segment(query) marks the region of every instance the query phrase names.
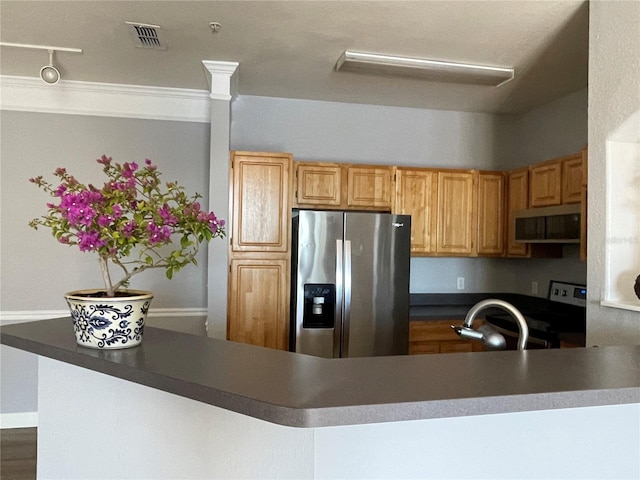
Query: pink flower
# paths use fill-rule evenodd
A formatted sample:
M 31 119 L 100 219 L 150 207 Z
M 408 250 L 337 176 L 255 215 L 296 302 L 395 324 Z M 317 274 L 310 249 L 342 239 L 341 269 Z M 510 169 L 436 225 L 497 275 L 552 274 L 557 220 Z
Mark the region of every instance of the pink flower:
M 132 221 L 125 224 L 122 229 L 122 232 L 125 237 L 128 238 L 132 236 L 133 232 L 137 227 L 136 223 Z
M 94 251 L 99 249 L 107 243 L 99 238 L 99 233 L 94 231 L 89 232 L 82 232 L 78 234 L 79 240 L 78 244 L 81 251 Z
M 138 169 L 138 165 L 134 162 L 128 163 L 130 162 L 125 162 L 123 166 L 122 176 L 125 178 L 130 179 L 134 176 L 134 172 Z
M 114 218 L 110 215 L 106 215 L 102 214 L 104 215 L 99 215 L 97 222 L 100 227 L 105 227 L 112 224 L 114 222 Z
M 162 207 L 157 210 L 158 215 L 162 218 L 165 224 L 170 225 L 174 225 L 178 223 L 178 219 L 172 212 L 168 204 L 165 203 Z
M 97 162 L 106 166 L 111 164 L 112 158 L 107 156 L 103 154 L 100 159 L 97 160 Z
M 152 244 L 156 244 L 165 242 L 169 240 L 171 235 L 171 229 L 167 226 L 160 227 L 156 225 L 156 224 L 152 221 L 147 224 L 146 230 L 149 235 L 149 239 Z
M 61 197 L 63 196 L 67 189 L 67 186 L 64 184 L 62 184 L 58 186 L 54 193 L 54 196 Z

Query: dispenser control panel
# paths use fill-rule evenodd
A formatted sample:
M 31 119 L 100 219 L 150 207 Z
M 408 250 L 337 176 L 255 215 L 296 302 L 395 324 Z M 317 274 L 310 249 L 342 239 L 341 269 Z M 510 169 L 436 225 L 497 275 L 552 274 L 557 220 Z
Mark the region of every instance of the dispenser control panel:
M 335 293 L 336 289 L 334 284 L 304 284 L 304 300 L 303 323 L 303 328 L 334 328 L 335 324 L 335 309 L 336 297 Z

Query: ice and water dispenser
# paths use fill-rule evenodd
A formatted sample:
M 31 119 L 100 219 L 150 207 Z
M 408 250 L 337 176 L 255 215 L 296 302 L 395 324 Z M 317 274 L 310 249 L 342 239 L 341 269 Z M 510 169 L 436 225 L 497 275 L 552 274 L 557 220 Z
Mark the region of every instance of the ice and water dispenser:
M 336 293 L 334 284 L 304 284 L 304 300 L 303 323 L 303 328 L 334 328 L 335 324 L 335 313 Z

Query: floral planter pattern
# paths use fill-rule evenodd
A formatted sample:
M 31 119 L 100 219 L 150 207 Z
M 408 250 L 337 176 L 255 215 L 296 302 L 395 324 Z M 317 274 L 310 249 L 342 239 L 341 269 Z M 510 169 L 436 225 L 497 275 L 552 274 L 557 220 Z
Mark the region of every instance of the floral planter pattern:
M 64 295 L 69 306 L 74 327 L 77 343 L 82 346 L 99 349 L 117 349 L 133 347 L 141 344 L 146 316 L 153 296 L 151 292 L 131 290 L 119 292 L 120 296 L 112 297 L 100 296 L 105 292 L 97 289 L 71 292 Z

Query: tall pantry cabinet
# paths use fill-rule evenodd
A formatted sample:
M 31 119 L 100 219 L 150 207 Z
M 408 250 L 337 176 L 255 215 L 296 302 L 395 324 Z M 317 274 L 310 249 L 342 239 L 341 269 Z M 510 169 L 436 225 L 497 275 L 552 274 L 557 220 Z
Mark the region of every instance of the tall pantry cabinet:
M 231 156 L 231 193 L 232 209 L 230 249 L 229 255 L 230 263 L 228 294 L 228 315 L 227 340 L 286 350 L 288 346 L 289 328 L 290 230 L 292 154 L 232 151 Z

